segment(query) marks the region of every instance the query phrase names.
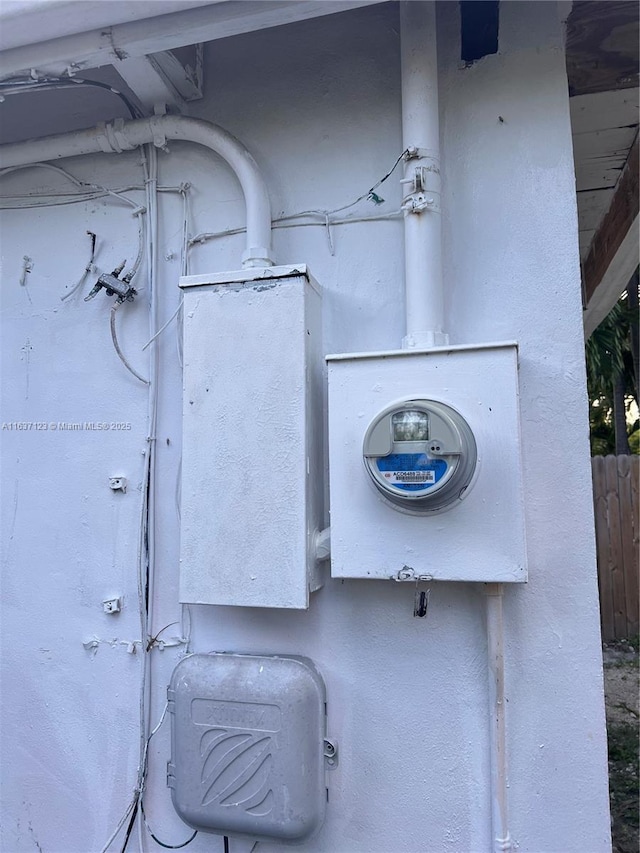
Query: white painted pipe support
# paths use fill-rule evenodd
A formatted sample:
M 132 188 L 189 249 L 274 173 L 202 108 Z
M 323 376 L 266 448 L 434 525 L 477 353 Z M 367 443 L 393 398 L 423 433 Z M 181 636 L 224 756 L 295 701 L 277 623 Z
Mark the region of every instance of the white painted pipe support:
M 403 348 L 428 348 L 449 343 L 444 328 L 444 303 L 442 262 L 441 189 L 437 58 L 435 2 L 422 0 L 404 0 L 400 5 L 401 38 L 402 110 L 403 147 L 409 152 L 405 159 L 403 206 L 404 212 L 405 258 L 406 335 L 403 341 Z
M 488 659 L 489 680 L 490 746 L 492 849 L 493 853 L 510 853 L 513 848 L 508 825 L 507 788 L 508 788 L 507 771 L 505 705 L 504 648 L 503 605 L 503 584 L 491 583 L 485 585 Z
M 329 560 L 331 555 L 331 549 L 330 526 L 315 534 L 314 546 L 315 554 L 315 559 L 319 562 Z
M 243 267 L 264 267 L 273 265 L 271 253 L 271 209 L 267 189 L 256 162 L 244 146 L 228 132 L 216 125 L 199 119 L 177 116 L 154 116 L 125 122 L 121 119 L 99 127 L 0 146 L 0 168 L 44 162 L 93 153 L 118 153 L 151 143 L 163 149 L 169 139 L 192 142 L 205 146 L 217 153 L 227 162 L 237 177 L 243 191 L 246 207 L 246 248 L 242 257 Z

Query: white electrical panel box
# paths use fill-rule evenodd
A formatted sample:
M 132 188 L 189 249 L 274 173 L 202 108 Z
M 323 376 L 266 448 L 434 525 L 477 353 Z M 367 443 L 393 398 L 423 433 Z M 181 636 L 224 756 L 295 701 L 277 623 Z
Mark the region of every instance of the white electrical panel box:
M 192 276 L 181 279 L 184 296 L 184 370 L 180 601 L 190 603 L 302 609 L 308 607 L 309 593 L 322 584 L 315 553 L 315 537 L 323 525 L 321 293 L 305 265 L 256 269 L 210 276 Z
M 519 415 L 517 344 L 510 343 L 328 356 L 331 549 L 331 572 L 334 577 L 411 581 L 415 579 L 490 582 L 521 582 L 527 579 Z

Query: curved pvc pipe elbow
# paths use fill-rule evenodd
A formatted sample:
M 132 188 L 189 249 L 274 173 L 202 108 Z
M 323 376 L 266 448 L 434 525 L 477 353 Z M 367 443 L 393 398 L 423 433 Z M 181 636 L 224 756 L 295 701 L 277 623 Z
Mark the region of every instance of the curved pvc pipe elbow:
M 155 116 L 126 122 L 121 119 L 96 128 L 51 136 L 29 141 L 0 146 L 0 166 L 5 167 L 28 164 L 93 153 L 108 153 L 134 149 L 149 142 L 164 148 L 168 139 L 193 142 L 205 146 L 221 156 L 232 169 L 239 181 L 245 198 L 247 239 L 245 252 L 242 257 L 243 267 L 271 266 L 273 262 L 271 254 L 271 208 L 266 186 L 255 160 L 245 147 L 231 134 L 222 128 L 204 120 L 178 116 Z
M 231 134 L 217 125 L 196 118 L 169 116 L 156 116 L 125 123 L 125 137 L 138 145 L 152 141 L 161 148 L 170 139 L 193 142 L 209 148 L 221 156 L 235 173 L 242 188 L 246 203 L 247 235 L 246 249 L 242 258 L 244 267 L 271 266 L 273 262 L 271 255 L 271 209 L 267 189 L 257 164 L 247 149 Z

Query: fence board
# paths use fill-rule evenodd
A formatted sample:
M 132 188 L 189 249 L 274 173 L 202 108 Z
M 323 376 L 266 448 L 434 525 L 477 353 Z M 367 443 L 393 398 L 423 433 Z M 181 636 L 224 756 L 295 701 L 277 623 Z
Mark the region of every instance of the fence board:
M 631 457 L 618 456 L 618 478 L 620 511 L 622 538 L 622 561 L 625 580 L 625 611 L 627 624 L 626 637 L 632 637 L 638 633 L 638 577 L 634 557 L 637 549 L 634 543 L 634 519 L 632 513 L 631 485 L 632 473 Z
M 598 567 L 603 566 L 608 566 L 609 552 L 608 519 L 606 495 L 606 479 L 603 457 L 592 457 L 592 467 L 597 556 Z M 612 639 L 615 635 L 613 615 L 613 600 L 610 571 L 598 570 L 598 578 L 602 634 L 604 639 Z
M 613 597 L 614 627 L 616 637 L 626 637 L 626 611 L 625 580 L 623 568 L 621 514 L 618 492 L 618 472 L 616 456 L 607 456 L 605 459 L 607 512 L 608 516 L 609 552 L 608 569 L 611 575 Z
M 609 456 L 592 458 L 593 489 L 602 631 L 604 640 L 627 638 L 639 633 L 639 569 L 638 548 L 640 523 L 638 517 L 638 478 L 640 471 L 640 458 L 632 456 Z

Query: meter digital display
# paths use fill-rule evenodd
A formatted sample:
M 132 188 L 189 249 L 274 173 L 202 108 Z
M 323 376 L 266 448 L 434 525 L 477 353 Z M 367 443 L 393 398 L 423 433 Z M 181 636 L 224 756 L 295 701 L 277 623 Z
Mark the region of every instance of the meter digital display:
M 392 419 L 394 441 L 426 441 L 429 437 L 428 422 L 429 424 L 428 415 L 424 412 L 413 410 L 403 410 L 393 414 Z
M 462 497 L 474 474 L 477 457 L 476 443 L 469 425 L 459 412 L 441 402 L 425 399 L 411 399 L 399 402 L 383 410 L 370 424 L 364 437 L 363 452 L 365 467 L 375 486 L 394 507 L 417 513 L 434 512 L 453 505 Z

